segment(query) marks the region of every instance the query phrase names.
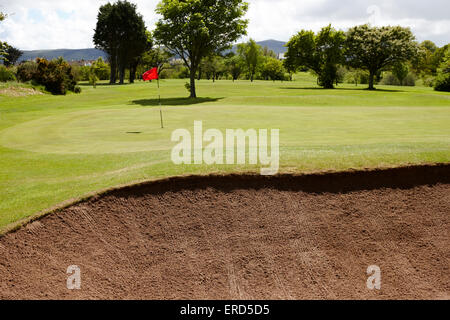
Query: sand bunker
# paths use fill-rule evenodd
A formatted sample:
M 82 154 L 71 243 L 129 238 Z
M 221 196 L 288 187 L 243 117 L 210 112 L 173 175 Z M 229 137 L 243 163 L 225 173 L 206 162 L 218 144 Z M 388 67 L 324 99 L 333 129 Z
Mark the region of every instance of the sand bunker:
M 295 176 L 262 177 L 258 176 L 227 176 L 176 178 L 117 190 L 52 214 L 0 239 L 0 299 L 401 299 L 450 299 L 449 259 L 450 255 L 450 164 L 374 171 Z M 382 287 L 380 291 L 368 291 L 366 269 L 371 265 L 380 266 L 382 274 Z M 66 288 L 67 268 L 72 264 L 81 268 L 82 289 L 71 291 Z

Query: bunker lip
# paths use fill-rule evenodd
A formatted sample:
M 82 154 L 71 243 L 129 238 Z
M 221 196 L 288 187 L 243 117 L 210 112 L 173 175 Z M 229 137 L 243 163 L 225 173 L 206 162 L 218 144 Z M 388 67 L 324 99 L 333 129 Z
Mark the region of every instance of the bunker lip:
M 274 187 L 286 188 L 294 183 L 298 189 L 308 192 L 345 192 L 357 190 L 372 189 L 387 187 L 396 188 L 409 188 L 420 185 L 440 183 L 450 183 L 450 163 L 426 163 L 426 164 L 358 169 L 352 169 L 341 171 L 325 171 L 302 173 L 280 173 L 273 176 L 263 176 L 255 172 L 249 172 L 225 174 L 190 175 L 174 176 L 160 179 L 136 182 L 129 184 L 121 185 L 89 193 L 81 197 L 69 199 L 50 208 L 41 211 L 31 216 L 10 224 L 0 230 L 0 239 L 11 232 L 15 232 L 33 222 L 76 205 L 113 194 L 136 190 L 139 194 L 144 188 L 148 192 L 161 192 L 182 190 L 194 186 L 199 189 L 206 186 L 217 187 L 225 186 L 231 190 L 233 185 L 244 188 L 260 188 L 269 184 Z M 236 182 L 243 183 L 248 183 L 248 185 L 236 185 Z M 286 184 L 286 180 L 291 182 Z
M 450 205 L 450 163 L 389 169 L 296 175 L 260 176 L 251 174 L 177 177 L 110 190 L 53 213 L 0 238 L 0 299 L 296 299 L 450 299 L 450 290 L 448 270 L 450 255 L 448 232 Z M 79 265 L 82 277 L 82 289 L 71 291 L 66 288 L 66 268 L 71 265 Z M 367 266 L 379 265 L 382 275 L 382 289 L 371 291 L 366 288 Z

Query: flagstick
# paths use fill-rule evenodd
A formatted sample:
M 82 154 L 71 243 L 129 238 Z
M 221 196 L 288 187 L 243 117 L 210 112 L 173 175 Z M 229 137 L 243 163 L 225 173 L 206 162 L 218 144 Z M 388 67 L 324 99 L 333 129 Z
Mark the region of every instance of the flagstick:
M 162 109 L 161 98 L 160 91 L 159 78 L 159 76 L 157 80 L 158 88 L 159 101 L 160 111 L 160 116 L 161 124 L 161 128 L 164 129 L 163 120 Z

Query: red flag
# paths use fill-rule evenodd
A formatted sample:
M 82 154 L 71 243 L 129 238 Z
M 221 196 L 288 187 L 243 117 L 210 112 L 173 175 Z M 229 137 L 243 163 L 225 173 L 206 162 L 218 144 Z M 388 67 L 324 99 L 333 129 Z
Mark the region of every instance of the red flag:
M 154 80 L 159 78 L 158 75 L 158 70 L 156 67 L 150 70 L 149 70 L 143 74 L 143 80 L 145 81 L 150 80 Z

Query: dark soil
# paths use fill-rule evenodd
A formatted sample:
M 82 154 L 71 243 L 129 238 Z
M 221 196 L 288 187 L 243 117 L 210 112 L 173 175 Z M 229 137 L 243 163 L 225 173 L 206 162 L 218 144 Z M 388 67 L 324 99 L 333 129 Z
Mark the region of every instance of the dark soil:
M 0 299 L 450 299 L 450 164 L 373 171 L 294 176 L 261 177 L 257 176 L 223 176 L 176 178 L 117 190 L 52 214 L 0 238 Z M 67 269 L 69 265 L 77 265 L 81 268 L 82 290 L 66 289 Z M 367 270 L 371 264 L 381 267 L 382 287 L 379 291 L 367 290 Z

